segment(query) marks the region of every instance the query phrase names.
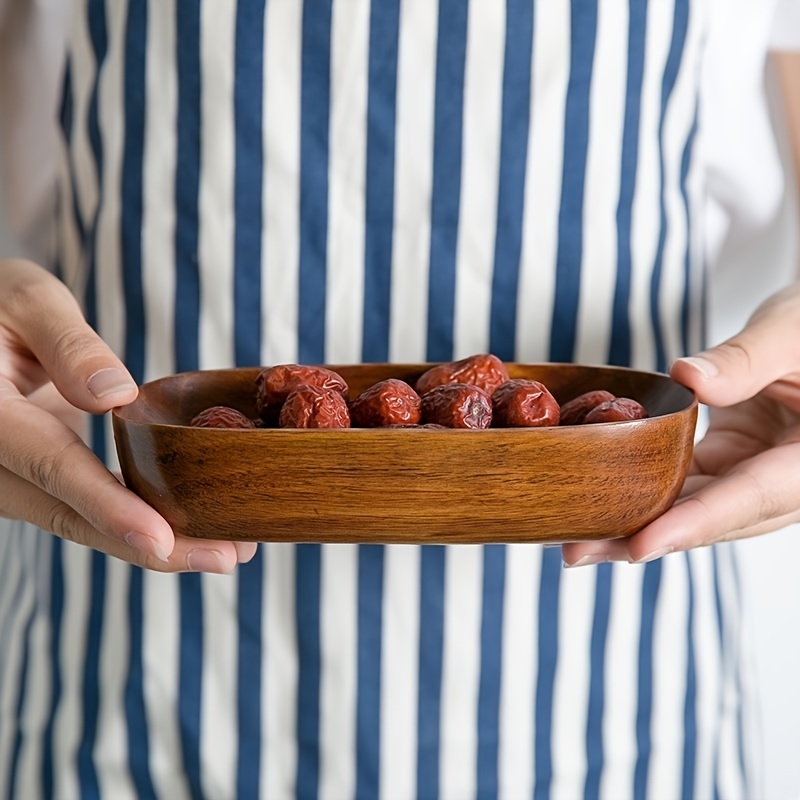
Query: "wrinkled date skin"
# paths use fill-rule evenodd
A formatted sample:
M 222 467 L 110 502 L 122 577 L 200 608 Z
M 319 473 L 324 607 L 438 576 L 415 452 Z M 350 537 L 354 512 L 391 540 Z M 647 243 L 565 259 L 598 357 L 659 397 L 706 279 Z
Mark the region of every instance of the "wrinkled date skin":
M 646 411 L 642 405 L 630 398 L 615 398 L 615 399 L 602 403 L 591 410 L 584 419 L 584 424 L 635 420 L 647 417 Z
M 453 383 L 432 388 L 422 398 L 422 423 L 432 423 L 451 428 L 486 429 L 490 427 L 492 419 L 492 408 L 491 397 L 478 386 L 459 383 Z
M 499 427 L 540 427 L 555 426 L 559 424 L 560 414 L 559 404 L 544 384 L 534 380 L 517 379 L 507 381 L 492 394 L 493 418 L 493 425 Z
M 301 385 L 288 395 L 280 411 L 279 424 L 280 428 L 350 428 L 350 417 L 347 402 L 338 390 L 306 385 Z
M 226 406 L 214 406 L 202 411 L 192 419 L 190 424 L 192 427 L 211 428 L 229 428 L 250 429 L 256 427 L 255 422 L 237 410 Z
M 601 404 L 616 399 L 613 394 L 604 390 L 595 390 L 586 392 L 563 404 L 560 409 L 560 425 L 575 425 L 582 424 L 586 416 L 592 409 Z
M 417 424 L 421 417 L 421 402 L 419 396 L 410 385 L 400 379 L 387 379 L 371 386 L 356 398 L 350 405 L 351 427 L 380 427 L 399 424 Z
M 312 386 L 340 393 L 346 400 L 348 393 L 347 383 L 338 373 L 323 367 L 306 366 L 294 364 L 283 364 L 264 369 L 256 377 L 256 409 L 259 416 L 267 423 L 276 423 L 282 406 L 289 394 L 302 385 Z
M 502 361 L 494 355 L 488 354 L 479 354 L 457 361 L 438 365 L 426 371 L 417 381 L 416 390 L 421 397 L 436 387 L 451 384 L 465 384 L 477 386 L 491 396 L 495 390 L 509 379 L 508 371 Z
M 426 423 L 424 424 L 392 424 L 386 427 L 393 429 L 407 429 L 430 430 L 447 430 L 446 426 L 433 423 Z

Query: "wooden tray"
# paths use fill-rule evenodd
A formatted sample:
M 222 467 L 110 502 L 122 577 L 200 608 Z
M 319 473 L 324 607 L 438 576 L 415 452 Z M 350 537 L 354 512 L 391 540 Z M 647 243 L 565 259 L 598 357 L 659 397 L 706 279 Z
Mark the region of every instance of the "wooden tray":
M 201 409 L 223 403 L 255 417 L 254 384 L 258 368 L 183 373 L 143 385 L 135 402 L 113 411 L 113 426 L 123 476 L 128 487 L 157 509 L 180 535 L 246 541 L 412 543 L 562 542 L 628 536 L 671 507 L 682 485 L 691 459 L 698 404 L 692 392 L 661 374 L 617 368 L 558 364 L 507 364 L 510 375 L 543 381 L 561 403 L 590 389 L 602 389 L 640 401 L 651 417 L 637 421 L 551 428 L 468 430 L 384 429 L 302 430 L 242 430 L 189 428 L 188 423 Z M 395 376 L 413 383 L 431 364 L 331 366 L 349 382 L 352 396 L 378 381 Z

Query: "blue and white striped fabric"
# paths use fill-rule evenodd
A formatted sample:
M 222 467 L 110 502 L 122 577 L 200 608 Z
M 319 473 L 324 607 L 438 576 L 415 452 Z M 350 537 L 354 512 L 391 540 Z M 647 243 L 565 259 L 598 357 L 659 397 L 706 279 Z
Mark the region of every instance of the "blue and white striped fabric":
M 84 300 L 87 316 L 142 382 L 174 371 L 261 363 L 443 360 L 489 350 L 505 359 L 604 362 L 664 369 L 672 358 L 701 346 L 704 279 L 697 219 L 704 181 L 697 139 L 697 80 L 705 30 L 704 3 L 685 0 L 538 0 L 237 0 L 82 0 L 75 16 L 62 115 L 65 138 L 60 258 L 64 278 Z M 20 525 L 0 543 L 0 793 L 6 798 L 192 798 L 447 799 L 755 798 L 759 779 L 748 741 L 755 729 L 733 551 L 722 548 L 674 555 L 645 566 L 610 565 L 563 572 L 557 547 L 268 546 L 232 577 L 147 573 Z M 108 420 L 95 421 L 95 447 L 114 465 Z

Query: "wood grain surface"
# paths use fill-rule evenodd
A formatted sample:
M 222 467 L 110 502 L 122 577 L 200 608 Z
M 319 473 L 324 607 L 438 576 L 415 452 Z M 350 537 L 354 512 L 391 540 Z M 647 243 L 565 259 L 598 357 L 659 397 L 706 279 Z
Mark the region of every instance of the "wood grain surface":
M 468 430 L 387 429 L 301 430 L 239 430 L 190 428 L 188 423 L 196 413 L 213 404 L 229 405 L 255 417 L 254 383 L 258 368 L 184 373 L 144 385 L 135 403 L 113 411 L 113 427 L 125 484 L 160 512 L 180 535 L 247 541 L 414 543 L 558 542 L 627 536 L 668 509 L 680 490 L 691 460 L 697 412 L 695 395 L 664 375 L 617 368 L 550 364 L 508 364 L 511 377 L 529 377 L 545 383 L 561 403 L 594 388 L 641 401 L 651 417 L 638 421 L 552 428 Z M 353 397 L 375 382 L 394 376 L 412 383 L 431 365 L 382 365 L 331 366 L 347 380 Z

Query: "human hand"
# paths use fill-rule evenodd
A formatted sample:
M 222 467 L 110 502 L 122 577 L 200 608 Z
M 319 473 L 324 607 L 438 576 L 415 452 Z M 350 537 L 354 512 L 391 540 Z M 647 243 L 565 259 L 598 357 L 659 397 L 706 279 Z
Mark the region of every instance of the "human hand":
M 26 520 L 65 539 L 77 542 L 140 566 L 164 572 L 192 571 L 227 572 L 255 555 L 256 544 L 193 540 L 175 536 L 168 523 L 152 508 L 121 484 L 83 442 L 77 432 L 54 412 L 52 383 L 65 400 L 64 406 L 98 415 L 134 400 L 139 389 L 122 363 L 85 322 L 75 299 L 61 282 L 29 261 L 0 261 L 0 517 Z M 44 395 L 50 395 L 47 403 L 39 402 Z
M 722 344 L 694 357 L 676 360 L 670 374 L 677 381 L 693 389 L 701 402 L 711 407 L 709 427 L 702 441 L 697 444 L 687 480 L 675 505 L 641 531 L 626 539 L 563 545 L 564 565 L 579 566 L 617 560 L 643 563 L 675 551 L 764 534 L 800 520 L 800 282 L 770 297 L 755 313 L 743 331 Z

